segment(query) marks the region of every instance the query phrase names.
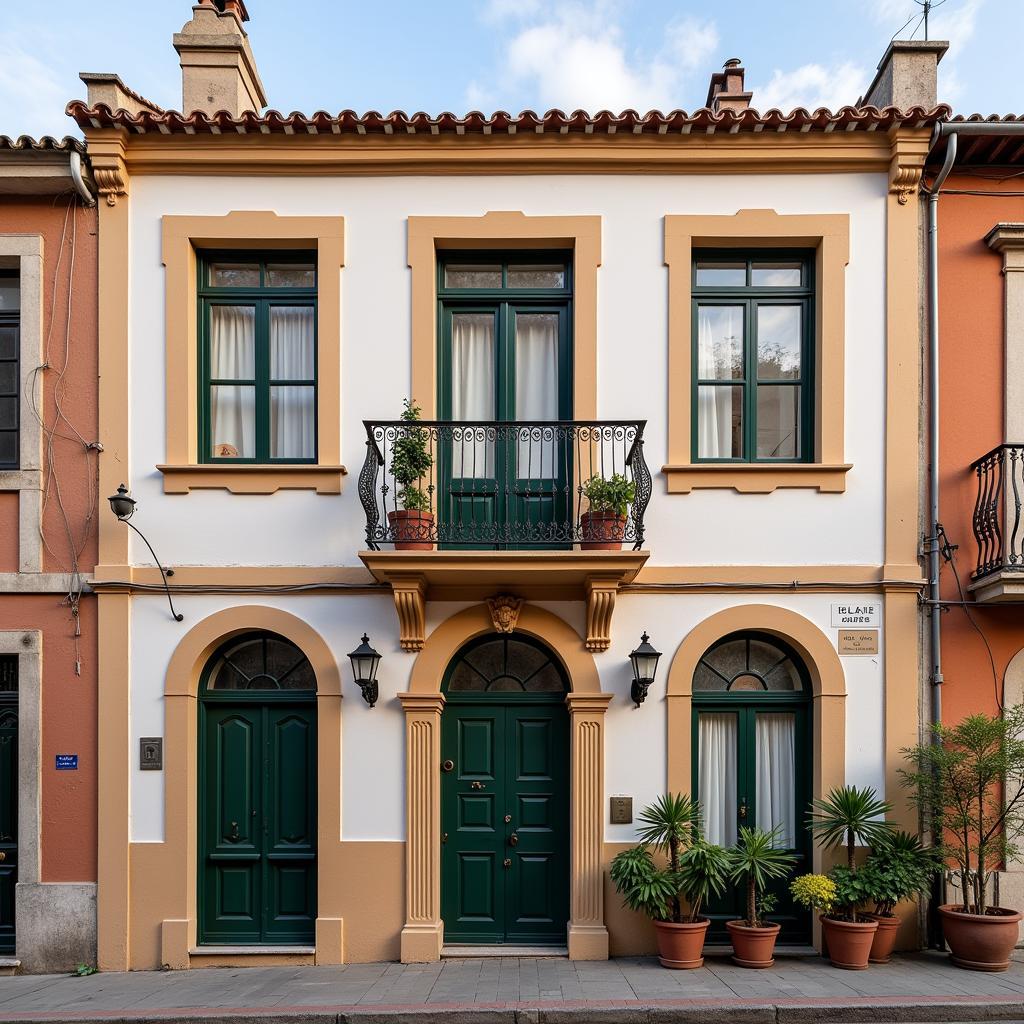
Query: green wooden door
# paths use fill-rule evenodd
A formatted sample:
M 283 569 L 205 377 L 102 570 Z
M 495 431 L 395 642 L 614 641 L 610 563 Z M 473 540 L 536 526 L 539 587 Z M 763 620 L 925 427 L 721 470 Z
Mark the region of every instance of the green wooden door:
M 546 652 L 533 642 L 486 637 L 457 660 L 456 670 L 448 672 L 448 699 L 442 719 L 442 908 L 446 943 L 560 945 L 567 941 L 569 857 L 569 733 L 562 678 Z
M 317 877 L 316 870 L 316 705 L 306 694 L 268 691 L 257 688 L 209 687 L 200 704 L 200 826 L 199 941 L 204 944 L 257 945 L 313 945 L 315 938 Z M 266 673 L 249 678 L 259 684 L 278 677 Z M 289 678 L 300 683 L 297 672 Z M 217 679 L 229 674 L 220 670 Z
M 13 954 L 15 950 L 15 889 L 17 881 L 18 823 L 18 714 L 17 655 L 0 658 L 0 954 Z

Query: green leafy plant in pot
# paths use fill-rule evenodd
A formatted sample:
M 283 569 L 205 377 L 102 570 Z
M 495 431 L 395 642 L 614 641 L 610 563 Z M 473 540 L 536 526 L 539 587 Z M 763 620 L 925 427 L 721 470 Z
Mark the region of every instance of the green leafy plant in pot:
M 932 741 L 904 750 L 910 766 L 900 772 L 911 791 L 912 799 L 943 838 L 940 851 L 945 862 L 953 862 L 962 897 L 959 903 L 939 907 L 944 935 L 955 964 L 972 970 L 999 971 L 1008 969 L 1010 955 L 1017 940 L 1021 912 L 991 904 L 988 896 L 994 872 L 1003 864 L 1021 859 L 1020 841 L 1024 833 L 1024 704 L 1005 708 L 1001 716 L 971 715 L 956 725 L 934 724 Z
M 582 538 L 581 547 L 585 550 L 615 550 L 620 548 L 625 535 L 628 509 L 635 497 L 635 483 L 620 473 L 614 473 L 608 478 L 597 475 L 591 477 L 584 483 L 582 491 L 589 503 L 589 509 L 581 514 L 580 521 Z
M 765 915 L 775 908 L 775 896 L 765 891 L 769 883 L 787 877 L 796 862 L 796 857 L 788 850 L 781 847 L 781 828 L 766 831 L 759 827 L 740 826 L 738 844 L 728 850 L 729 876 L 731 881 L 746 888 L 746 918 L 726 923 L 734 949 L 733 961 L 741 966 L 752 968 L 772 967 L 774 947 L 780 930 L 780 925 L 765 920 Z
M 430 448 L 430 434 L 428 428 L 403 425 L 397 429 L 392 449 L 391 473 L 397 484 L 396 498 L 402 507 L 389 511 L 388 516 L 396 550 L 432 550 L 434 515 L 432 509 L 433 485 L 423 486 L 423 479 L 435 463 Z M 405 399 L 401 416 L 402 424 L 414 424 L 421 419 L 421 408 L 411 399 Z
M 709 843 L 702 836 L 699 804 L 688 795 L 669 793 L 661 796 L 639 814 L 639 845 L 622 852 L 612 860 L 609 875 L 627 907 L 651 918 L 656 928 L 660 963 L 672 969 L 693 969 L 703 965 L 702 948 L 710 921 L 700 913 L 707 901 L 723 892 L 728 880 L 729 856 L 723 847 Z M 652 851 L 664 857 L 664 867 L 656 863 Z
M 875 790 L 869 787 L 844 786 L 832 790 L 824 800 L 813 800 L 807 822 L 817 842 L 825 849 L 845 848 L 847 863 L 834 871 L 831 877 L 837 888 L 836 905 L 820 916 L 830 959 L 834 966 L 854 970 L 867 969 L 871 946 L 878 924 L 877 920 L 858 917 L 857 907 L 867 894 L 858 875 L 855 853 L 857 845 L 874 847 L 884 842 L 894 830 L 894 826 L 883 818 L 892 811 L 892 804 L 879 798 Z

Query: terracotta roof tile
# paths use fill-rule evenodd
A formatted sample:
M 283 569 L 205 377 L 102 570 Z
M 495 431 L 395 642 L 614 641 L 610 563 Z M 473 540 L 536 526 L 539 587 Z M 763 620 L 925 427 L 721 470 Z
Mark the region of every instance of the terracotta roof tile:
M 73 151 L 77 152 L 82 156 L 86 156 L 86 149 L 83 141 L 67 136 L 59 140 L 51 136 L 43 136 L 38 139 L 25 135 L 14 138 L 4 135 L 0 135 L 0 151 L 27 152 L 66 152 Z

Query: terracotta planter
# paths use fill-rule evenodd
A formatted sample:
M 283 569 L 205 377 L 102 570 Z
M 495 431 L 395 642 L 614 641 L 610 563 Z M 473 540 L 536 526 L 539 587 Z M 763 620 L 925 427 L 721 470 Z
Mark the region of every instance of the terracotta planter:
M 869 957 L 869 962 L 875 964 L 886 964 L 890 962 L 901 920 L 895 915 L 861 914 L 863 918 L 876 921 L 878 926 L 872 941 Z
M 943 905 L 939 909 L 945 939 L 950 948 L 950 956 L 953 963 L 960 967 L 973 970 L 993 972 L 1005 971 L 1010 965 L 1010 955 L 1018 939 L 1019 927 L 1022 916 L 1021 912 L 995 907 L 985 915 L 966 914 L 956 905 Z
M 402 509 L 388 512 L 388 517 L 394 544 L 395 550 L 433 550 L 434 544 L 432 538 L 433 532 L 434 516 L 432 512 Z
M 580 520 L 582 537 L 581 550 L 620 550 L 625 534 L 627 517 L 614 512 L 597 512 L 589 511 L 581 514 Z
M 742 967 L 754 969 L 762 969 L 770 967 L 774 964 L 773 952 L 781 925 L 773 924 L 761 927 L 750 927 L 742 921 L 727 921 L 726 926 L 729 932 L 734 951 L 733 962 Z
M 872 943 L 879 924 L 876 920 L 866 920 L 855 922 L 842 921 L 822 915 L 820 918 L 830 961 L 836 967 L 849 970 L 862 970 L 867 969 Z
M 696 969 L 703 965 L 702 951 L 707 930 L 710 924 L 710 919 L 704 919 L 694 923 L 677 924 L 668 922 L 655 921 L 660 963 L 666 968 L 677 969 Z

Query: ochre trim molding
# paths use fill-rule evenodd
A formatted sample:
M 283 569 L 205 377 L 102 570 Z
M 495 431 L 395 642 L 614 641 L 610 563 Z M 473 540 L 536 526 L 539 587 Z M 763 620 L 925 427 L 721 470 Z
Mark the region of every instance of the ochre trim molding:
M 305 487 L 323 493 L 339 493 L 341 484 L 341 386 L 340 271 L 344 264 L 344 218 L 339 216 L 307 217 L 282 217 L 272 211 L 235 211 L 223 216 L 163 216 L 162 221 L 162 260 L 166 270 L 166 465 L 159 467 L 164 476 L 165 493 L 183 493 L 191 488 L 225 486 L 236 493 L 270 493 L 282 488 Z M 196 250 L 207 248 L 303 248 L 317 250 L 318 465 L 314 466 L 198 466 L 198 310 L 196 290 Z
M 423 419 L 436 419 L 437 387 L 436 372 L 437 328 L 436 254 L 438 250 L 493 248 L 569 249 L 573 251 L 573 419 L 595 419 L 597 414 L 597 269 L 601 263 L 601 216 L 527 216 L 521 212 L 490 212 L 480 217 L 434 217 L 414 216 L 408 217 L 408 264 L 412 272 L 412 346 L 411 395 L 423 410 Z
M 668 462 L 664 467 L 669 493 L 686 493 L 695 488 L 729 488 L 741 492 L 766 493 L 779 488 L 809 488 L 832 492 L 844 492 L 846 475 L 851 467 L 844 459 L 845 268 L 849 260 L 849 216 L 845 214 L 782 215 L 770 210 L 742 210 L 733 215 L 666 215 L 664 229 L 664 261 L 669 269 Z M 695 247 L 777 247 L 781 245 L 815 250 L 815 450 L 813 463 L 763 466 L 751 464 L 713 465 L 693 462 L 691 429 L 692 339 L 692 252 Z
M 440 870 L 440 729 L 445 698 L 438 690 L 446 667 L 459 648 L 475 637 L 495 631 L 486 602 L 462 610 L 440 624 L 427 639 L 413 665 L 408 692 L 398 695 L 406 716 L 406 918 L 401 937 L 402 962 L 425 962 L 439 959 L 443 940 Z M 601 692 L 599 675 L 592 656 L 583 649 L 580 636 L 564 620 L 546 610 L 524 602 L 516 629 L 544 642 L 562 664 L 573 691 L 566 698 L 571 718 L 571 814 L 569 956 L 573 959 L 607 959 L 608 935 L 604 919 L 603 885 L 604 715 L 613 695 Z

